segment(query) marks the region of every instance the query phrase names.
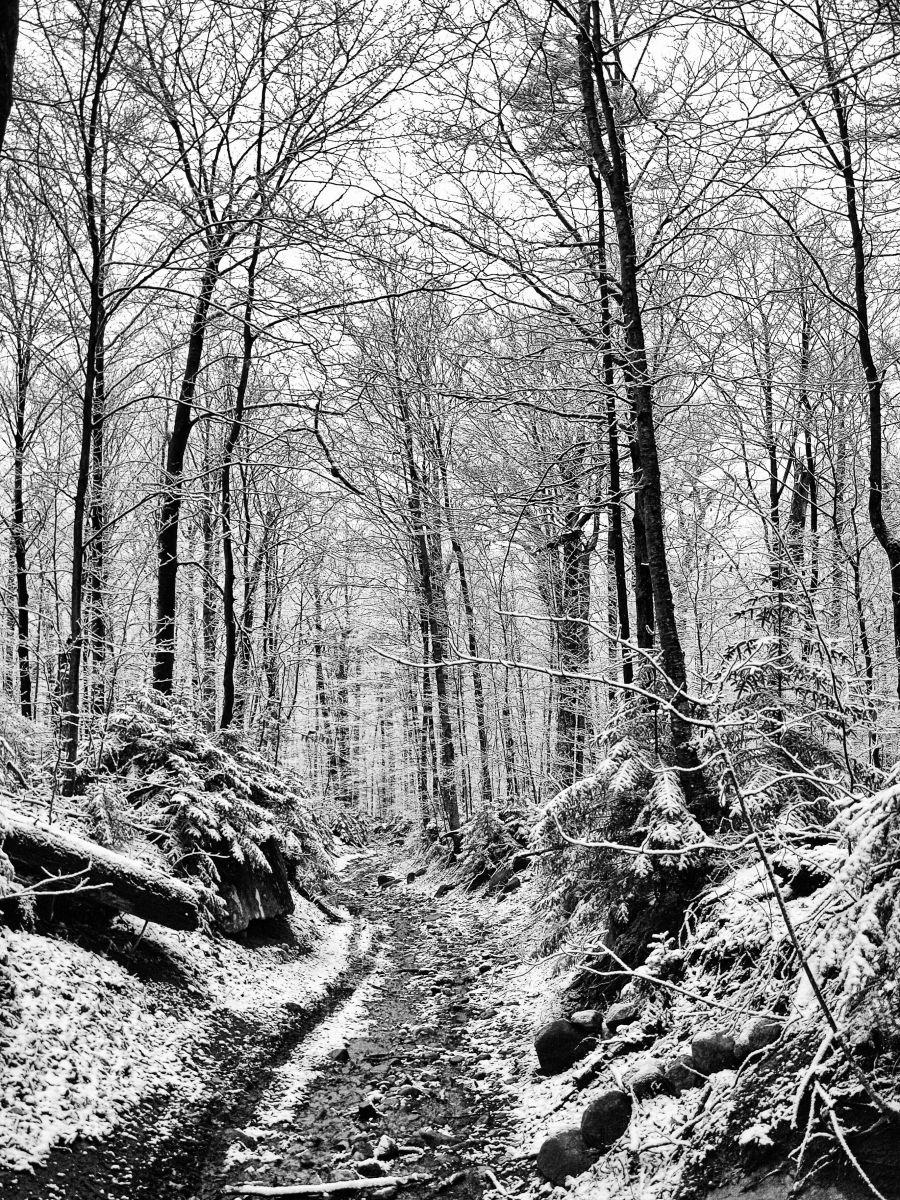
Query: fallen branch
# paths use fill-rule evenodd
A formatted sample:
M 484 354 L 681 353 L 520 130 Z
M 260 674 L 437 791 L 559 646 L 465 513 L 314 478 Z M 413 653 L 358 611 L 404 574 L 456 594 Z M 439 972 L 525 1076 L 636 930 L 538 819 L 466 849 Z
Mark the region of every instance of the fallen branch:
M 401 1187 L 430 1181 L 433 1177 L 428 1174 L 415 1173 L 405 1176 L 397 1176 L 369 1177 L 315 1184 L 301 1184 L 274 1186 L 255 1184 L 231 1186 L 224 1190 L 230 1194 L 283 1197 L 322 1196 L 349 1194 L 362 1191 L 376 1191 L 393 1187 Z
M 340 923 L 343 919 L 340 914 L 332 908 L 321 899 L 315 896 L 304 887 L 297 886 L 296 890 L 302 898 L 315 907 L 325 915 L 329 922 L 335 924 Z
M 200 926 L 199 896 L 190 886 L 141 861 L 105 848 L 85 838 L 59 829 L 41 826 L 6 807 L 0 807 L 0 846 L 18 871 L 47 876 L 39 882 L 41 892 L 76 877 L 84 882 L 79 891 L 90 891 L 92 902 L 176 929 L 193 930 Z
M 471 1178 L 473 1172 L 473 1168 L 463 1168 L 437 1181 L 431 1190 L 431 1195 L 436 1195 L 462 1181 Z

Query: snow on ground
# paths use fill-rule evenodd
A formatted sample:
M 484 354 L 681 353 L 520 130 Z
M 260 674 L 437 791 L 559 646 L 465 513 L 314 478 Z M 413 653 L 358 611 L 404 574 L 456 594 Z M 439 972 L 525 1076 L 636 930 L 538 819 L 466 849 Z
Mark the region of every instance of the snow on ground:
M 377 954 L 370 972 L 349 998 L 324 1019 L 298 1047 L 294 1055 L 274 1070 L 267 1084 L 265 1095 L 254 1116 L 254 1124 L 240 1131 L 245 1136 L 232 1142 L 226 1154 L 225 1166 L 229 1167 L 251 1159 L 265 1162 L 265 1156 L 255 1150 L 255 1142 L 266 1135 L 268 1131 L 292 1120 L 310 1086 L 331 1052 L 341 1049 L 351 1039 L 365 1036 L 369 1030 L 369 1006 L 382 983 L 388 962 L 387 955 L 383 947 Z M 361 931 L 358 949 L 361 954 L 367 953 L 371 946 L 374 933 L 373 927 L 367 923 Z
M 296 912 L 289 920 L 292 939 L 261 947 L 149 926 L 143 934 L 141 922 L 121 917 L 117 942 L 128 944 L 123 925 L 133 933 L 132 958 L 126 948 L 114 958 L 64 937 L 6 930 L 6 969 L 14 987 L 8 1023 L 0 1028 L 0 1152 L 0 1168 L 25 1169 L 43 1161 L 54 1145 L 107 1134 L 136 1103 L 150 1095 L 177 1089 L 182 1097 L 200 1086 L 194 1056 L 216 1013 L 262 1013 L 289 1005 L 308 1008 L 322 998 L 348 961 L 354 929 L 350 920 L 328 924 L 316 909 L 298 897 Z M 148 960 L 156 969 L 147 973 Z
M 582 1059 L 571 1070 L 548 1078 L 539 1072 L 532 1039 L 542 1024 L 569 1013 L 561 996 L 567 980 L 554 955 L 542 960 L 531 957 L 536 934 L 526 896 L 520 892 L 510 900 L 489 902 L 491 921 L 504 929 L 513 960 L 499 968 L 475 990 L 490 996 L 496 1006 L 496 1015 L 472 1023 L 471 1034 L 484 1048 L 481 1065 L 490 1076 L 485 1088 L 503 1088 L 513 1101 L 515 1139 L 507 1148 L 510 1159 L 534 1156 L 545 1138 L 556 1131 L 580 1126 L 582 1113 L 593 1098 L 611 1088 L 623 1088 L 638 1063 L 652 1057 L 671 1058 L 689 1048 L 688 1030 L 696 1031 L 699 1005 L 687 998 L 679 998 L 669 1011 L 667 1027 L 652 1048 L 614 1055 L 589 1086 L 578 1089 L 575 1082 L 592 1058 Z M 588 1171 L 559 1189 L 535 1176 L 519 1191 L 524 1195 L 565 1195 L 577 1200 L 622 1200 L 635 1194 L 634 1163 L 641 1163 L 641 1200 L 670 1200 L 679 1171 L 674 1152 L 685 1147 L 681 1139 L 702 1108 L 709 1120 L 727 1117 L 736 1072 L 726 1070 L 710 1078 L 710 1091 L 690 1090 L 677 1097 L 662 1095 L 637 1102 L 627 1135 Z M 715 1016 L 702 1012 L 699 1024 L 716 1024 Z M 599 1053 L 607 1054 L 615 1043 L 608 1043 Z

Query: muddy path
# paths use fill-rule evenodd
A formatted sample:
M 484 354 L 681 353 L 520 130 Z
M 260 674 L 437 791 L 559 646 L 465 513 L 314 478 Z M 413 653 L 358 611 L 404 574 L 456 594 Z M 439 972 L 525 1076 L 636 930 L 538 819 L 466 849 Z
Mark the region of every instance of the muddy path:
M 505 972 L 519 961 L 501 920 L 484 904 L 454 893 L 435 899 L 427 880 L 378 886 L 377 875 L 388 867 L 371 859 L 360 865 L 350 886 L 374 928 L 373 957 L 367 977 L 278 1071 L 217 1162 L 210 1162 L 198 1197 L 215 1200 L 243 1184 L 281 1186 L 365 1177 L 427 1175 L 427 1182 L 402 1188 L 403 1196 L 477 1196 L 500 1187 L 509 1192 L 523 1184 L 528 1165 L 511 1157 L 508 1147 L 513 1138 L 513 1089 L 503 1082 L 502 1060 L 514 1018 L 497 1005 L 497 990 Z
M 522 1033 L 498 999 L 504 973 L 517 965 L 516 947 L 500 916 L 483 903 L 454 893 L 435 899 L 433 882 L 420 878 L 380 886 L 378 876 L 392 869 L 386 861 L 370 855 L 353 862 L 343 875 L 343 904 L 357 915 L 357 936 L 350 961 L 323 999 L 310 1011 L 285 1010 L 215 1023 L 207 1040 L 194 1050 L 195 1080 L 189 1089 L 173 1079 L 170 1094 L 152 1096 L 106 1139 L 58 1149 L 33 1175 L 2 1173 L 0 1192 L 11 1200 L 217 1200 L 248 1184 L 279 1186 L 365 1177 L 427 1175 L 429 1182 L 403 1188 L 402 1196 L 476 1196 L 498 1184 L 511 1193 L 524 1185 L 529 1165 L 510 1157 L 515 1091 L 504 1061 Z

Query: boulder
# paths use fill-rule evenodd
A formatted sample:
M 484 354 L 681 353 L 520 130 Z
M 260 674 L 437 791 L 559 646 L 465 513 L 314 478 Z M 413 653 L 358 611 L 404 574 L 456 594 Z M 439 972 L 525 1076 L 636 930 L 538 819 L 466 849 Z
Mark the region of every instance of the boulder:
M 569 1018 L 571 1023 L 586 1033 L 594 1033 L 598 1034 L 602 1031 L 604 1016 L 603 1010 L 597 1009 L 588 1009 L 575 1012 Z
M 584 1031 L 566 1019 L 559 1019 L 544 1025 L 535 1036 L 534 1043 L 540 1067 L 547 1075 L 557 1074 L 570 1068 L 589 1048 L 585 1043 Z
M 589 1169 L 596 1157 L 586 1148 L 580 1129 L 572 1127 L 550 1135 L 542 1143 L 537 1155 L 536 1166 L 540 1174 L 552 1184 L 561 1185 L 567 1178 L 580 1175 Z
M 735 1039 L 722 1031 L 710 1030 L 699 1033 L 693 1039 L 691 1045 L 691 1053 L 695 1068 L 705 1076 L 724 1070 L 734 1068 L 737 1062 L 735 1054 Z
M 376 876 L 376 881 L 379 887 L 385 888 L 399 884 L 399 879 L 395 876 L 385 873 L 381 873 Z
M 610 1006 L 605 1015 L 605 1025 L 608 1033 L 613 1034 L 620 1028 L 638 1021 L 642 1014 L 642 1007 L 634 1001 L 621 1001 Z
M 636 1100 L 645 1099 L 661 1093 L 673 1094 L 674 1088 L 666 1076 L 663 1063 L 655 1059 L 645 1059 L 637 1064 L 635 1068 L 626 1079 L 626 1085 Z
M 583 1114 L 581 1124 L 581 1134 L 586 1146 L 597 1149 L 604 1149 L 612 1145 L 626 1130 L 630 1121 L 633 1105 L 631 1097 L 625 1092 L 613 1088 L 599 1096 L 588 1105 Z
M 781 1022 L 768 1018 L 759 1017 L 749 1019 L 743 1026 L 735 1040 L 735 1055 L 738 1062 L 743 1062 L 751 1053 L 774 1043 L 781 1037 L 784 1027 Z
M 667 1064 L 664 1071 L 665 1077 L 674 1091 L 679 1094 L 688 1089 L 701 1086 L 705 1080 L 705 1076 L 699 1073 L 690 1054 L 686 1054 L 678 1057 Z
M 487 884 L 488 890 L 503 890 L 513 877 L 514 873 L 511 863 L 503 863 L 495 869 L 488 873 Z
M 259 846 L 268 869 L 245 855 L 240 861 L 234 855 L 230 844 L 223 839 L 214 857 L 219 878 L 217 886 L 226 911 L 218 920 L 219 927 L 229 934 L 244 932 L 253 920 L 270 920 L 292 913 L 294 906 L 290 885 L 289 870 L 279 840 L 273 836 Z

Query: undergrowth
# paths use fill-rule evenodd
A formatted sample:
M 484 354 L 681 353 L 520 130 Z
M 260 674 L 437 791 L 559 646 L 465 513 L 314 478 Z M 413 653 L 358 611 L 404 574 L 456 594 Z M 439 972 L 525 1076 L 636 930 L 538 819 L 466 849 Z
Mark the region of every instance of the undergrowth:
M 283 769 L 274 767 L 260 754 L 246 746 L 236 734 L 226 732 L 211 736 L 198 729 L 177 706 L 164 706 L 144 696 L 111 715 L 104 754 L 95 779 L 86 791 L 85 808 L 95 838 L 116 849 L 130 830 L 156 846 L 173 872 L 193 875 L 212 887 L 220 880 L 217 859 L 223 854 L 264 874 L 271 870 L 265 848 L 276 844 L 288 864 L 295 884 L 318 889 L 330 872 L 325 843 L 330 837 L 313 813 L 299 779 Z

